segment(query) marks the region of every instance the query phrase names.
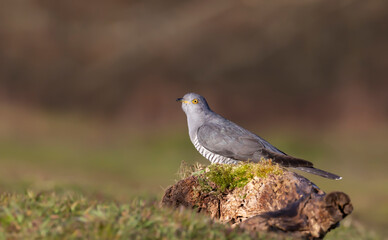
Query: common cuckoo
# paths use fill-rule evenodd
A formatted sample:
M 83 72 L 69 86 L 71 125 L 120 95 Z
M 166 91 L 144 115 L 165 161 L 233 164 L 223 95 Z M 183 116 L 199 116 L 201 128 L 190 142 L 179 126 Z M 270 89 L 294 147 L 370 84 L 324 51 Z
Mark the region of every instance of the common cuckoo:
M 313 167 L 312 163 L 308 161 L 290 156 L 281 151 L 262 138 L 255 134 L 226 119 L 214 112 L 210 109 L 207 102 L 204 97 L 194 93 L 188 93 L 182 98 L 178 98 L 177 101 L 181 102 L 183 111 L 186 113 L 190 139 L 197 151 L 212 163 L 234 164 L 242 162 L 259 162 L 262 158 L 267 159 L 272 159 L 272 161 L 284 167 L 294 168 L 327 178 L 337 180 L 343 178 L 339 176 Z

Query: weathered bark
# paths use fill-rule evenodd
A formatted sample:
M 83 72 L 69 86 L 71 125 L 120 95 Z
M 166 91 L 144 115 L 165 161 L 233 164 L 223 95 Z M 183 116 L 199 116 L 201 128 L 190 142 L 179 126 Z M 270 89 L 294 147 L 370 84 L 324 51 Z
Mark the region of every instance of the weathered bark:
M 282 175 L 271 175 L 266 178 L 255 178 L 242 188 L 237 188 L 226 193 L 216 195 L 208 192 L 201 191 L 199 180 L 200 176 L 192 176 L 180 181 L 166 190 L 165 194 L 162 200 L 162 206 L 168 206 L 177 207 L 182 206 L 195 209 L 199 212 L 205 213 L 209 215 L 214 219 L 250 230 L 255 231 L 275 232 L 281 234 L 286 234 L 295 237 L 308 239 L 323 238 L 328 231 L 338 226 L 340 221 L 345 217 L 352 212 L 353 208 L 349 198 L 345 193 L 339 192 L 334 192 L 327 195 L 314 184 L 307 179 L 293 172 L 286 171 Z M 213 190 L 217 190 L 217 186 L 213 185 Z

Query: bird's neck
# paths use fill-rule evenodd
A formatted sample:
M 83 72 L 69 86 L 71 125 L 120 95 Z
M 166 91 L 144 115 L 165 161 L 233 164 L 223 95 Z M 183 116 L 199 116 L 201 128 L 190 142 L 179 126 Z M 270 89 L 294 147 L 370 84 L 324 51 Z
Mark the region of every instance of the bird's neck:
M 207 120 L 207 116 L 205 115 L 187 115 L 187 119 L 188 125 L 189 135 L 191 140 L 194 141 L 195 138 L 197 134 L 198 128 L 205 124 Z

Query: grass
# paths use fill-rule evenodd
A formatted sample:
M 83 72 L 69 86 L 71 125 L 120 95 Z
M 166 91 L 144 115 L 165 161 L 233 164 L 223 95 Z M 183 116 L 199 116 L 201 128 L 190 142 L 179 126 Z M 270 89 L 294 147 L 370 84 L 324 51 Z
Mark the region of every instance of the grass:
M 207 217 L 182 209 L 178 211 L 158 207 L 158 201 L 154 199 L 134 199 L 127 203 L 120 204 L 113 201 L 98 201 L 87 198 L 79 194 L 47 192 L 37 194 L 29 190 L 24 194 L 15 194 L 3 193 L 0 197 L 0 239 L 7 239 L 134 239 L 252 239 L 250 234 L 212 221 Z M 256 235 L 260 239 L 268 239 L 263 237 Z
M 384 239 L 378 235 L 374 232 L 367 229 L 361 224 L 359 222 L 353 221 L 352 222 L 352 218 L 347 217 L 349 218 L 347 218 L 341 222 L 341 226 L 334 230 L 330 232 L 325 236 L 325 240 L 337 240 L 341 239 L 358 240 L 377 240 Z

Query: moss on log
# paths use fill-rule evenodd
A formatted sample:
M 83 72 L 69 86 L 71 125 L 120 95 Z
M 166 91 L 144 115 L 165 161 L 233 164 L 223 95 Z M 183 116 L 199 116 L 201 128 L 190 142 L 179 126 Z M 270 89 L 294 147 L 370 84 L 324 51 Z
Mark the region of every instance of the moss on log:
M 345 193 L 339 192 L 325 193 L 309 180 L 293 172 L 285 170 L 281 172 L 263 177 L 254 176 L 242 187 L 237 187 L 220 191 L 216 183 L 209 181 L 208 172 L 195 176 L 191 176 L 184 179 L 167 189 L 161 203 L 162 205 L 176 208 L 181 206 L 194 209 L 199 212 L 209 215 L 212 219 L 238 227 L 254 231 L 270 232 L 302 239 L 317 239 L 322 238 L 331 230 L 337 227 L 340 221 L 352 212 L 353 208 L 350 199 Z

